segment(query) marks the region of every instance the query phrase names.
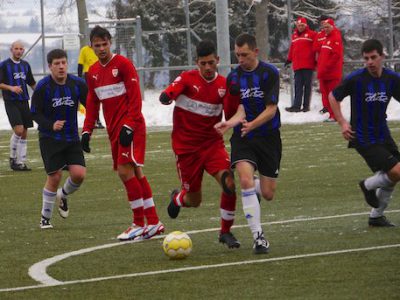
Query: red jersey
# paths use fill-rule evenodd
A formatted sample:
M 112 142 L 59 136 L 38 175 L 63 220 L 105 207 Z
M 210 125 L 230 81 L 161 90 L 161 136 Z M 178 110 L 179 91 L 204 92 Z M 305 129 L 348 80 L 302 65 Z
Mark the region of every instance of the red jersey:
M 143 130 L 145 126 L 144 119 L 141 111 L 142 103 L 138 76 L 135 68 L 131 62 L 123 56 L 116 54 L 112 58 L 105 66 L 98 61 L 90 67 L 86 77 L 89 90 L 86 105 L 86 117 L 84 122 L 83 131 L 91 133 L 98 117 L 99 108 L 101 103 L 110 141 L 118 138 L 120 129 L 124 124 L 130 127 L 134 130 Z
M 313 50 L 315 53 L 319 53 L 321 49 L 322 43 L 323 45 L 324 40 L 326 40 L 326 35 L 325 31 L 322 30 L 316 34 L 316 36 L 314 40 L 313 46 Z
M 317 76 L 320 79 L 327 80 L 340 79 L 342 78 L 343 62 L 343 44 L 341 35 L 340 31 L 335 27 L 332 32 L 328 35 L 326 35 L 326 39 L 323 41 L 319 55 L 318 59 Z
M 193 152 L 203 148 L 209 147 L 215 143 L 223 143 L 223 139 L 214 128 L 215 124 L 222 120 L 222 116 L 223 102 L 226 91 L 226 79 L 222 76 L 217 74 L 213 80 L 208 81 L 203 78 L 198 70 L 184 71 L 164 91 L 170 98 L 175 100 L 175 106 L 173 115 L 172 147 L 176 155 Z
M 292 62 L 293 69 L 294 71 L 302 69 L 308 69 L 315 70 L 315 55 L 313 51 L 313 44 L 316 36 L 316 32 L 312 30 L 307 26 L 303 32 L 300 32 L 296 29 L 293 34 L 291 44 L 290 46 L 287 60 Z

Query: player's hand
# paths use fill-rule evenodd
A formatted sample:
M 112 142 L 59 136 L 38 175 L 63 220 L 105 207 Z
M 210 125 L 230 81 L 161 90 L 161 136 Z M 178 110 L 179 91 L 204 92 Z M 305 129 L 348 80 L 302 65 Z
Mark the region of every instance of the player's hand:
M 228 126 L 227 122 L 225 122 L 221 121 L 214 125 L 215 130 L 222 136 L 230 127 Z
M 125 125 L 123 125 L 120 131 L 119 140 L 121 145 L 126 147 L 130 145 L 133 141 L 133 129 Z
M 341 128 L 342 134 L 344 138 L 345 139 L 349 141 L 353 140 L 355 136 L 354 135 L 355 132 L 352 130 L 351 125 L 347 122 L 343 122 L 345 123 L 341 124 Z
M 62 130 L 66 121 L 64 120 L 58 120 L 54 122 L 53 125 L 53 131 L 58 131 Z
M 13 86 L 10 88 L 11 92 L 18 94 L 22 94 L 23 92 L 22 88 L 20 87 L 22 86 Z
M 172 103 L 172 99 L 164 92 L 162 92 L 159 98 L 159 101 L 164 105 L 168 105 Z
M 81 146 L 83 151 L 87 153 L 90 153 L 91 151 L 89 144 L 90 138 L 90 134 L 88 132 L 84 132 L 81 137 Z
M 253 125 L 252 127 L 253 123 L 251 122 L 247 122 L 246 118 L 241 121 L 242 125 L 241 132 L 241 137 L 243 137 L 248 134 L 252 129 L 253 131 Z

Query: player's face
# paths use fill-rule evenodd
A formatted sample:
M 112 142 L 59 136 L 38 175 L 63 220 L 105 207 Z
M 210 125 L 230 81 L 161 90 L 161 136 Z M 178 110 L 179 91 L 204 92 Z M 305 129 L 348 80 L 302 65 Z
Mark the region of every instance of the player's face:
M 15 42 L 11 48 L 12 58 L 17 61 L 19 61 L 22 57 L 24 53 L 25 50 L 23 45 L 22 44 L 17 42 L 16 44 Z
M 210 80 L 214 79 L 217 70 L 217 66 L 219 62 L 219 57 L 214 54 L 212 54 L 207 56 L 198 58 L 196 63 L 203 78 L 207 79 L 205 80 Z
M 112 56 L 111 49 L 111 41 L 108 39 L 103 39 L 99 37 L 94 37 L 91 43 L 91 45 L 96 55 L 99 59 L 102 64 L 106 63 L 110 60 Z
M 48 65 L 51 72 L 52 78 L 58 83 L 65 83 L 67 76 L 68 63 L 66 58 L 65 57 L 63 58 L 53 59 L 52 63 Z
M 296 23 L 296 27 L 299 32 L 303 32 L 306 28 L 306 24 L 302 23 Z
M 236 45 L 235 46 L 235 54 L 238 60 L 240 66 L 245 70 L 250 71 L 254 70 L 257 66 L 258 62 L 258 48 L 252 49 L 250 49 L 247 43 L 240 47 Z
M 372 51 L 367 53 L 363 53 L 363 58 L 365 62 L 366 67 L 369 73 L 374 77 L 380 77 L 380 76 L 382 72 L 384 55 L 379 55 L 379 54 L 376 49 Z

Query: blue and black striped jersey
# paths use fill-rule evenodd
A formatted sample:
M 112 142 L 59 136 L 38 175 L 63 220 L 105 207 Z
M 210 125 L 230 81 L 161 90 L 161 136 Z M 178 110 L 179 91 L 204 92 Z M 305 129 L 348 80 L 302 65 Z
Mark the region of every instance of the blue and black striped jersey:
M 31 110 L 33 119 L 38 123 L 39 137 L 50 137 L 56 140 L 60 140 L 69 142 L 74 141 L 79 141 L 77 114 L 79 103 L 86 104 L 87 88 L 86 84 L 84 80 L 76 76 L 68 74 L 66 83 L 62 85 L 57 84 L 50 75 L 45 77 L 39 81 L 32 97 Z M 62 131 L 53 131 L 53 123 L 58 120 L 66 120 Z
M 392 97 L 400 102 L 400 74 L 388 69 L 384 68 L 380 78 L 375 78 L 371 76 L 366 68 L 362 68 L 353 72 L 346 77 L 338 87 L 333 90 L 333 95 L 337 101 L 342 101 L 346 96 L 350 96 L 351 104 L 351 126 L 353 131 L 355 131 L 355 140 L 349 143 L 350 147 L 359 146 L 365 147 L 374 144 L 382 144 L 388 142 L 391 138 L 386 118 L 387 118 L 386 112 L 389 102 Z
M 0 63 L 0 82 L 12 86 L 20 86 L 24 92 L 20 94 L 13 93 L 7 90 L 2 90 L 4 100 L 8 100 L 27 101 L 30 99 L 27 87 L 28 85 L 31 86 L 36 83 L 32 74 L 31 68 L 28 62 L 21 60 L 18 62 L 13 61 L 11 58 L 9 58 Z
M 232 71 L 230 73 L 227 78 L 227 89 L 240 91 L 240 102 L 244 107 L 246 114 L 246 120 L 249 122 L 253 120 L 265 110 L 268 104 L 278 104 L 279 98 L 279 72 L 277 68 L 270 64 L 260 61 L 256 69 L 250 72 L 245 71 L 239 66 Z M 249 138 L 256 136 L 268 136 L 272 132 L 278 130 L 281 126 L 279 109 L 277 109 L 275 116 L 270 120 L 264 124 L 245 135 Z M 234 128 L 234 135 L 240 135 L 241 124 Z

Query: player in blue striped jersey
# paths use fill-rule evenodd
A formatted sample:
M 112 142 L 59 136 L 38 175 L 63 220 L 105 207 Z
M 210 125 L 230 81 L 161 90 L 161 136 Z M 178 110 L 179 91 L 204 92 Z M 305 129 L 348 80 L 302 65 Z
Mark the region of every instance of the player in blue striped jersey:
M 59 200 L 59 214 L 64 218 L 68 217 L 69 211 L 66 197 L 77 190 L 83 182 L 86 172 L 85 162 L 78 132 L 77 112 L 80 103 L 86 104 L 87 86 L 83 79 L 67 73 L 67 53 L 61 49 L 54 49 L 48 53 L 47 60 L 51 74 L 39 81 L 32 97 L 31 111 L 34 121 L 38 124 L 40 149 L 47 175 L 47 179 L 42 194 L 43 201 L 41 214 L 42 214 L 40 225 L 41 229 L 52 228 L 50 220 L 55 202 Z M 69 175 L 62 188 L 58 188 L 62 178 L 62 171 L 65 167 L 69 170 Z
M 355 71 L 346 77 L 343 81 L 329 96 L 329 100 L 342 132 L 343 137 L 349 141 L 349 147 L 355 148 L 375 174 L 359 183 L 361 189 L 368 204 L 373 207 L 370 214 L 369 221 L 370 226 L 390 227 L 394 225 L 384 216 L 384 212 L 391 198 L 395 185 L 400 179 L 400 154 L 397 146 L 391 136 L 386 117 L 386 112 L 389 102 L 392 97 L 400 102 L 400 74 L 383 67 L 384 54 L 382 44 L 377 40 L 368 40 L 363 43 L 361 51 L 366 67 Z M 343 117 L 340 104 L 346 96 L 350 96 L 351 106 L 351 118 L 350 123 Z
M 2 91 L 5 107 L 10 124 L 13 130 L 13 134 L 10 140 L 10 168 L 15 171 L 30 171 L 31 169 L 25 164 L 27 152 L 27 129 L 33 126 L 32 118 L 30 113 L 28 100 L 30 99 L 28 91 L 28 85 L 34 90 L 36 83 L 32 74 L 31 68 L 28 62 L 22 59 L 24 52 L 24 44 L 20 41 L 16 41 L 11 44 L 10 49 L 12 56 L 0 63 L 0 88 Z
M 236 169 L 239 176 L 242 194 L 243 209 L 254 239 L 253 249 L 255 254 L 268 253 L 269 244 L 265 237 L 261 226 L 260 205 L 257 194 L 261 194 L 267 200 L 273 199 L 277 184 L 276 180 L 279 172 L 282 149 L 280 134 L 280 113 L 278 108 L 279 92 L 279 71 L 272 65 L 258 60 L 258 50 L 255 37 L 248 34 L 240 34 L 235 41 L 235 52 L 240 65 L 230 73 L 227 78 L 228 102 L 235 103 L 237 97 L 239 101 L 236 112 L 228 121 L 216 124 L 215 128 L 222 134 L 234 126 L 234 132 L 231 138 L 231 167 Z M 254 180 L 255 170 L 260 174 L 260 180 Z M 231 113 L 228 111 L 228 119 Z

